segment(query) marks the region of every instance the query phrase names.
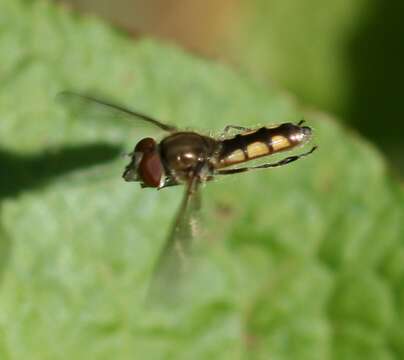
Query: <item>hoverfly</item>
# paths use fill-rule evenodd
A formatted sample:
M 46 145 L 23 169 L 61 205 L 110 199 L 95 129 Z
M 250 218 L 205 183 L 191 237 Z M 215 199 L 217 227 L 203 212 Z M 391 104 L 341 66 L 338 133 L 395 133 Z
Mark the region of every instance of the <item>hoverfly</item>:
M 63 96 L 74 97 L 109 108 L 150 124 L 166 132 L 166 136 L 159 142 L 150 137 L 143 138 L 135 146 L 133 151 L 129 154 L 130 160 L 123 173 L 122 178 L 128 182 L 139 182 L 141 187 L 161 189 L 182 184 L 185 185 L 185 192 L 163 250 L 157 263 L 157 272 L 175 272 L 179 267 L 183 266 L 190 243 L 190 220 L 193 212 L 198 206 L 198 192 L 200 185 L 220 176 L 235 174 L 253 170 L 278 167 L 286 165 L 309 155 L 315 151 L 317 147 L 313 146 L 309 151 L 296 155 L 288 156 L 278 161 L 248 166 L 242 166 L 251 160 L 271 155 L 280 152 L 291 150 L 308 142 L 312 136 L 312 128 L 303 125 L 304 120 L 297 123 L 283 123 L 279 125 L 254 129 L 233 125 L 226 126 L 220 136 L 216 138 L 191 131 L 183 131 L 172 125 L 160 121 L 152 117 L 113 103 L 90 96 L 64 91 Z M 237 130 L 237 135 L 228 135 L 231 130 Z

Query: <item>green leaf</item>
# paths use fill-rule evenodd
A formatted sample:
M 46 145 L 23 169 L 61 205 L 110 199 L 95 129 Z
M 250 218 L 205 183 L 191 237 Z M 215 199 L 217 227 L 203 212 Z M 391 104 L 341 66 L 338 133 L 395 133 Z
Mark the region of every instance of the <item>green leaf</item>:
M 266 90 L 220 64 L 198 59 L 172 47 L 146 40 L 135 42 L 92 18 L 79 17 L 43 1 L 3 0 L 0 5 L 0 69 L 1 213 L 0 242 L 0 359 L 140 359 L 232 359 L 237 358 L 270 359 L 397 359 L 404 356 L 404 285 L 403 194 L 397 184 L 387 176 L 384 161 L 374 148 L 323 114 L 300 110 L 289 96 L 276 90 Z M 207 183 L 203 190 L 203 226 L 195 250 L 194 267 L 185 279 L 185 298 L 169 308 L 145 308 L 144 301 L 153 267 L 182 196 L 182 187 L 157 191 L 124 182 L 120 177 L 127 160 L 116 156 L 122 148 L 129 152 L 141 135 L 135 124 L 114 120 L 83 119 L 53 100 L 58 92 L 68 89 L 96 93 L 181 127 L 218 132 L 228 124 L 252 126 L 300 120 L 303 115 L 315 129 L 315 142 L 320 149 L 304 160 L 274 171 L 256 171 Z

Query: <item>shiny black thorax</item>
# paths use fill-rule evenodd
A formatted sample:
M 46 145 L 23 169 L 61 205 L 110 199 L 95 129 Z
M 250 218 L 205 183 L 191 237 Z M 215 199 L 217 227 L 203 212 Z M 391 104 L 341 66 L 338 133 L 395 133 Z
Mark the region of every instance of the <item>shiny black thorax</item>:
M 179 180 L 186 180 L 199 173 L 202 168 L 213 169 L 213 164 L 211 163 L 218 148 L 219 144 L 215 139 L 192 132 L 177 132 L 165 138 L 159 143 L 159 151 L 161 160 L 167 174 Z

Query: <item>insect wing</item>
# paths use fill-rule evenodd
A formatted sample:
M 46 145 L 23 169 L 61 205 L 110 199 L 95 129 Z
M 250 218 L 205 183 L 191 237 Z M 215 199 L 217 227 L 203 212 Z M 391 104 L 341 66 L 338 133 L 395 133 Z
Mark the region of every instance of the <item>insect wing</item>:
M 180 207 L 178 210 L 164 247 L 156 264 L 149 293 L 149 297 L 151 301 L 166 299 L 171 299 L 177 296 L 181 281 L 181 277 L 188 269 L 189 256 L 197 225 L 197 218 L 201 203 L 197 178 L 195 177 L 188 182 Z
M 168 132 L 173 132 L 178 129 L 174 126 L 170 125 L 144 114 L 130 109 L 124 106 L 116 104 L 106 100 L 89 95 L 76 93 L 76 92 L 65 91 L 57 94 L 57 99 L 64 104 L 78 116 L 92 117 L 110 119 L 120 118 L 139 121 L 139 123 L 144 125 L 149 124 Z

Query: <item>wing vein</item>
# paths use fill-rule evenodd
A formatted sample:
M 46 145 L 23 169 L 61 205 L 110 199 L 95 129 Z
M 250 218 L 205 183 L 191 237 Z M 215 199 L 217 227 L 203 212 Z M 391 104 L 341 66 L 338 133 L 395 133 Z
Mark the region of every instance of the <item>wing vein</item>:
M 146 122 L 150 123 L 166 131 L 171 132 L 177 131 L 177 127 L 162 122 L 154 118 L 139 112 L 131 110 L 123 106 L 111 103 L 111 102 L 94 97 L 89 95 L 76 93 L 71 91 L 64 91 L 60 93 L 59 92 L 58 97 L 62 97 L 69 96 L 80 98 L 91 102 L 96 103 L 109 108 L 137 118 L 141 119 Z

